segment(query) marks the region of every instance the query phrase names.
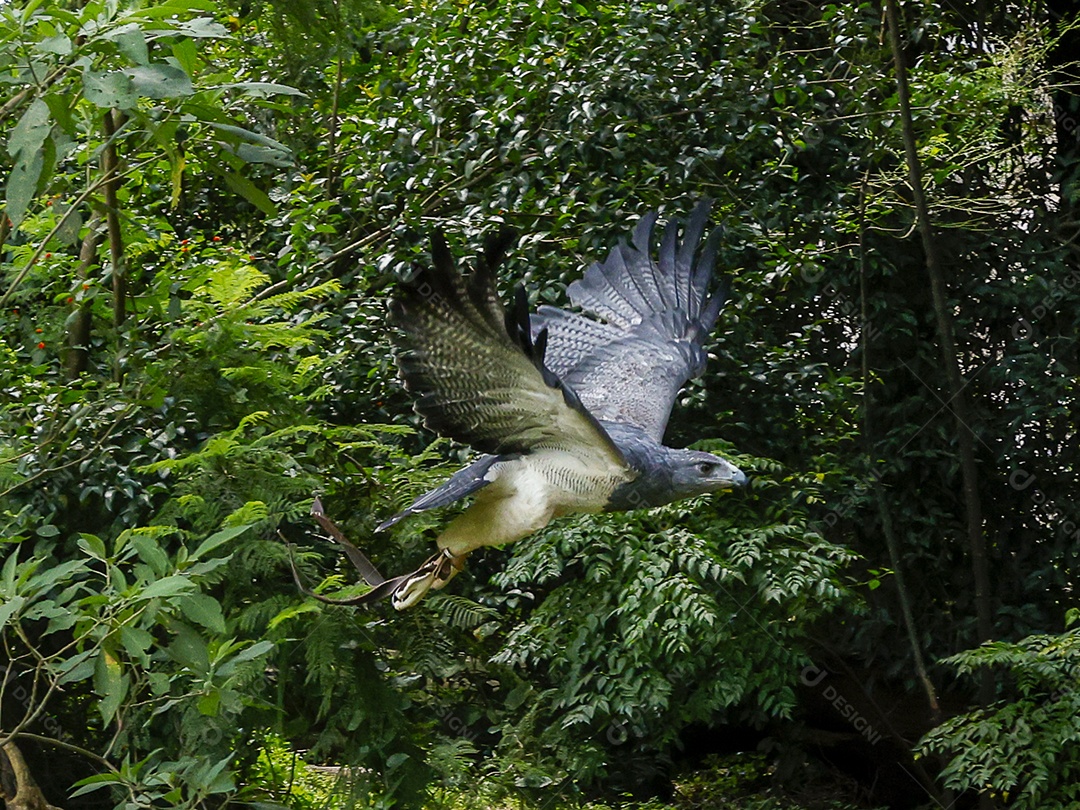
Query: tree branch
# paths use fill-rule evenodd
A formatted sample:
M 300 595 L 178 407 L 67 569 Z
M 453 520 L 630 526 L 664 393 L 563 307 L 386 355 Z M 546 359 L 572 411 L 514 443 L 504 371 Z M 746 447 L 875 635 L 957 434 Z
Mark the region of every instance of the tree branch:
M 941 714 L 935 688 L 929 676 L 919 641 L 898 542 L 892 519 L 880 480 L 875 480 L 872 486 L 895 582 L 904 626 L 912 652 L 916 674 L 925 692 L 935 725 L 941 723 Z M 866 278 L 867 270 L 865 236 L 865 223 L 867 178 L 865 175 L 860 191 L 859 226 L 859 285 L 862 332 L 861 343 L 862 353 L 863 409 L 864 418 L 863 431 L 866 440 L 868 466 L 872 474 L 876 472 L 873 451 L 873 419 L 870 384 L 870 327 Z

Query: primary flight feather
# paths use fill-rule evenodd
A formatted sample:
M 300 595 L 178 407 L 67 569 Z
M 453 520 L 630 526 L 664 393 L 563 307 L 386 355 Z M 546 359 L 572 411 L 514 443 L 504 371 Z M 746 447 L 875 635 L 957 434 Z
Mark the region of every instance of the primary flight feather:
M 515 541 L 542 528 L 553 518 L 570 513 L 625 510 L 653 506 L 746 483 L 746 476 L 731 463 L 710 453 L 666 447 L 661 443 L 673 403 L 685 381 L 703 372 L 707 356 L 703 345 L 726 299 L 726 284 L 710 292 L 718 233 L 714 232 L 701 247 L 710 205 L 705 201 L 696 206 L 679 236 L 679 222 L 672 220 L 663 231 L 656 260 L 651 256 L 656 213 L 640 220 L 630 245 L 621 244 L 567 288 L 571 302 L 581 313 L 543 305 L 531 318 L 523 289 L 518 288 L 514 307 L 505 311 L 497 295 L 495 271 L 504 245 L 493 244 L 467 279 L 458 271 L 442 236 L 433 238 L 432 264 L 400 287 L 391 302 L 392 321 L 401 329 L 398 358 L 401 376 L 427 426 L 485 454 L 380 526 L 380 531 L 409 515 L 475 495 L 474 503 L 448 526 L 437 540 L 440 551 L 412 574 L 396 579 L 390 598 L 397 610 L 413 606 L 431 589 L 443 588 L 473 549 Z

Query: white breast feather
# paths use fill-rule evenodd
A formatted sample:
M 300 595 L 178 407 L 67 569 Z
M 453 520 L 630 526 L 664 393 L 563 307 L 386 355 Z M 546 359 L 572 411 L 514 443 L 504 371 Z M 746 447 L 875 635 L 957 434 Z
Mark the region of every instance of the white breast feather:
M 611 464 L 606 455 L 597 455 L 587 458 L 560 448 L 546 447 L 522 457 L 494 464 L 490 472 L 496 477 L 492 483 L 479 492 L 473 505 L 449 525 L 438 540 L 439 548 L 447 548 L 456 555 L 484 546 L 499 545 L 515 541 L 543 528 L 554 517 L 575 512 L 595 512 L 601 510 L 616 487 L 632 478 L 632 474 L 627 468 Z

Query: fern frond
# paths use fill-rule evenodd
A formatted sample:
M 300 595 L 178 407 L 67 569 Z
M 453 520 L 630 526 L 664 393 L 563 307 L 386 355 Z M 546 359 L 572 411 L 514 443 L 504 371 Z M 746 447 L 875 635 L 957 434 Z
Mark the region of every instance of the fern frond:
M 202 294 L 223 308 L 236 304 L 250 297 L 256 290 L 269 282 L 269 276 L 249 264 L 235 264 L 231 262 L 221 262 L 215 265 L 204 284 L 196 290 L 196 294 Z
M 334 279 L 305 289 L 287 291 L 267 298 L 247 308 L 248 313 L 256 313 L 278 309 L 290 312 L 302 304 L 318 298 L 322 298 L 341 291 L 341 284 Z
M 439 594 L 431 599 L 441 619 L 452 627 L 464 630 L 471 630 L 488 621 L 500 619 L 501 615 L 497 610 L 480 604 L 463 596 L 452 594 Z

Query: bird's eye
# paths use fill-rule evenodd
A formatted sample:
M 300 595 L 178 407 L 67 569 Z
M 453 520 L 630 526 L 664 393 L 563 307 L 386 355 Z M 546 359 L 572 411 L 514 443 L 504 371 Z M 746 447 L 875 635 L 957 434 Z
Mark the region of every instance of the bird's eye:
M 706 475 L 711 474 L 714 470 L 716 465 L 712 463 L 708 462 L 700 462 L 697 466 L 697 468 L 701 474 Z

